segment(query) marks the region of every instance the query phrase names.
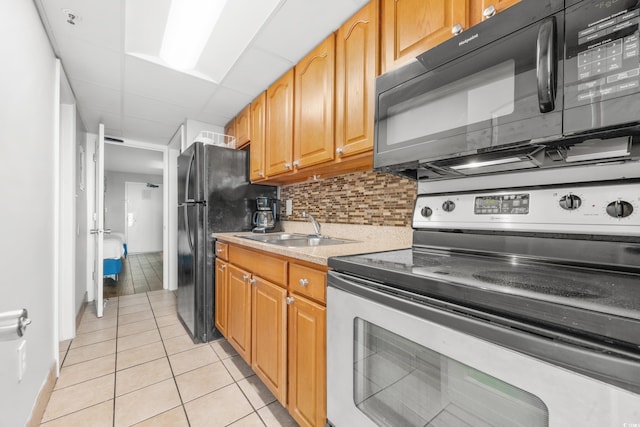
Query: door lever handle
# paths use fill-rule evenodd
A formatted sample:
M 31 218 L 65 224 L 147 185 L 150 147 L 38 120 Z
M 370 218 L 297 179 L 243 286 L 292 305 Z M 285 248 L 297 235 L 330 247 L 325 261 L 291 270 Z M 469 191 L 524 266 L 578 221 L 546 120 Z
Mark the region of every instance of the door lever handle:
M 28 313 L 26 309 L 17 310 L 6 312 L 0 314 L 0 341 L 7 341 L 16 339 L 22 337 L 24 334 L 28 325 L 32 322 L 28 317 Z

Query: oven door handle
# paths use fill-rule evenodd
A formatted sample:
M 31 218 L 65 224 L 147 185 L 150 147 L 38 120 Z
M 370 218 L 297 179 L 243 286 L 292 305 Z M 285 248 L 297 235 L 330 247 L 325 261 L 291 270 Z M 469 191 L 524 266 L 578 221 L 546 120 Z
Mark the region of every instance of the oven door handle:
M 561 339 L 563 334 L 530 326 L 524 323 L 455 304 L 413 294 L 401 296 L 402 292 L 382 284 L 332 271 L 328 275 L 328 286 L 341 290 L 457 331 L 565 368 L 636 393 L 640 393 L 640 356 L 633 354 L 616 354 L 604 345 L 598 348 L 591 342 L 581 346 L 578 339 L 573 339 L 571 343 Z M 326 310 L 331 311 L 330 300 Z
M 557 65 L 556 42 L 557 37 L 556 20 L 554 15 L 542 23 L 538 31 L 537 46 L 537 79 L 539 108 L 541 113 L 552 112 L 555 108 L 555 100 L 557 88 Z

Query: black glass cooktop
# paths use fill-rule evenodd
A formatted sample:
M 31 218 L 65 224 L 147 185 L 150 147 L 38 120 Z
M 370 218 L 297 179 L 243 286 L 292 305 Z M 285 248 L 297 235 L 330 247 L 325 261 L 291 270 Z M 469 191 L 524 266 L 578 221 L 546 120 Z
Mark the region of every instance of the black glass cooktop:
M 534 260 L 516 256 L 498 256 L 418 248 L 331 258 L 328 265 L 338 271 L 349 273 L 384 284 L 391 289 L 396 289 L 509 315 L 619 339 L 640 345 L 640 278 L 638 274 Z M 627 326 L 630 321 L 636 327 L 632 329 Z

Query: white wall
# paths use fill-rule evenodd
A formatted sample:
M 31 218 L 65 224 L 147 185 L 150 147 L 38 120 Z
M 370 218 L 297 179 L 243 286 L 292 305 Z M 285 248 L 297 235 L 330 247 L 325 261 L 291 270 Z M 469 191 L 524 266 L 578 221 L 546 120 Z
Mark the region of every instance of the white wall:
M 110 229 L 115 232 L 125 233 L 125 182 L 137 182 L 157 184 L 163 184 L 163 175 L 152 175 L 125 173 L 106 171 L 105 174 L 106 179 L 105 202 L 106 211 L 105 216 L 105 228 Z
M 55 112 L 59 82 L 56 78 L 54 56 L 33 2 L 22 0 L 1 0 L 0 5 L 0 56 L 3 60 L 0 84 L 0 158 L 2 162 L 0 169 L 0 198 L 2 205 L 0 213 L 0 270 L 3 274 L 0 289 L 0 312 L 27 307 L 32 323 L 25 334 L 27 370 L 21 382 L 17 379 L 17 348 L 19 341 L 0 342 L 0 426 L 24 426 L 31 416 L 33 406 L 51 368 L 55 364 L 57 349 L 55 338 L 54 289 L 52 285 L 54 274 L 54 186 L 55 178 L 52 160 L 57 149 L 54 144 L 57 127 Z
M 185 125 L 185 137 L 183 141 L 182 140 L 183 145 L 182 150 L 183 150 L 192 144 L 197 135 L 202 131 L 209 131 L 224 134 L 224 128 L 220 126 L 215 125 L 190 119 L 187 119 Z

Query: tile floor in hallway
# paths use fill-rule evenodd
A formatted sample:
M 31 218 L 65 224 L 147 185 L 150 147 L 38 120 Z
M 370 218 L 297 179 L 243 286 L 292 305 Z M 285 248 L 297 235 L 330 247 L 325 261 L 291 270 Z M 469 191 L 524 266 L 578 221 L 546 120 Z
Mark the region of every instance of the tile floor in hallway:
M 122 270 L 118 277 L 118 281 L 111 278 L 105 278 L 103 282 L 103 292 L 104 298 L 140 293 L 162 289 L 163 285 L 162 281 L 163 275 L 163 252 L 148 253 L 130 254 L 125 258 L 122 258 Z
M 193 344 L 176 315 L 175 293 L 161 290 L 112 298 L 108 302 L 102 318 L 96 318 L 94 306 L 88 306 L 73 340 L 61 343 L 60 353 L 61 367 L 60 374 L 41 422 L 41 427 L 164 426 L 176 427 L 223 426 L 298 426 L 292 418 L 224 339 L 205 344 Z

